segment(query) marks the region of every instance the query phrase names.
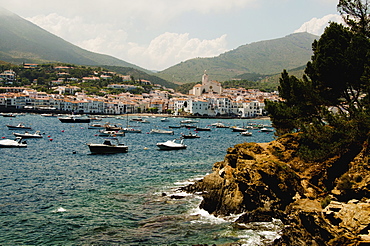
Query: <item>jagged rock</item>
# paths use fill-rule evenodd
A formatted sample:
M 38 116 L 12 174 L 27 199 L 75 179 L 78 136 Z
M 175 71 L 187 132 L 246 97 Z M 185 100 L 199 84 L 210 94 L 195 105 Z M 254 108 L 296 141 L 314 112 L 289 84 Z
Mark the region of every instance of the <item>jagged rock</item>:
M 291 134 L 270 143 L 242 143 L 228 149 L 224 161 L 215 163 L 213 167 L 213 172 L 195 183 L 183 188 L 184 191 L 202 193 L 203 199 L 200 207 L 215 215 L 222 216 L 233 214 L 244 213 L 236 222 L 245 223 L 259 221 L 269 221 L 273 218 L 279 218 L 286 226 L 281 237 L 273 245 L 357 245 L 366 239 L 370 229 L 370 205 L 369 201 L 370 179 L 369 153 L 366 145 L 362 150 L 357 147 L 344 152 L 340 155 L 320 163 L 306 162 L 300 159 L 296 153 L 299 148 L 297 140 L 297 134 Z

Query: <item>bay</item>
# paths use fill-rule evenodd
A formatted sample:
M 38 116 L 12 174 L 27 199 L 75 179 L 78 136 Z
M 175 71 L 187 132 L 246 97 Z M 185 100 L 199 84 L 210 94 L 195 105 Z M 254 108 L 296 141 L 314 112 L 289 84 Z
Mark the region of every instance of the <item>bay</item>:
M 100 143 L 104 138 L 97 136 L 97 130 L 88 128 L 88 124 L 78 124 L 62 123 L 55 117 L 44 117 L 40 115 L 27 114 L 13 118 L 0 117 L 0 137 L 13 139 L 12 130 L 7 129 L 6 124 L 16 125 L 21 122 L 44 134 L 42 139 L 27 139 L 28 147 L 23 149 L 0 149 L 1 164 L 0 169 L 0 245 L 172 245 L 217 244 L 236 242 L 241 242 L 247 245 L 264 245 L 274 239 L 278 234 L 280 226 L 279 222 L 250 225 L 245 229 L 237 228 L 232 222 L 235 218 L 216 218 L 199 209 L 201 198 L 194 195 L 179 193 L 176 189 L 210 173 L 215 162 L 222 161 L 228 148 L 242 142 L 268 142 L 274 139 L 273 133 L 265 133 L 255 129 L 252 136 L 242 136 L 228 128 L 212 128 L 212 131 L 198 132 L 199 139 L 185 139 L 188 149 L 173 151 L 159 151 L 155 143 L 180 137 L 180 133 L 188 133 L 194 129 L 176 128 L 174 135 L 148 134 L 152 128 L 165 129 L 173 125 L 179 125 L 184 118 L 169 118 L 169 122 L 162 122 L 159 118 L 144 118 L 151 123 L 129 122 L 125 119 L 105 118 L 101 121 L 124 126 L 128 123 L 133 127 L 142 129 L 142 133 L 127 133 L 125 137 L 117 137 L 129 147 L 128 153 L 105 155 L 91 155 L 86 142 Z M 270 124 L 268 120 L 227 119 L 222 121 L 225 125 Z M 218 120 L 212 119 L 196 119 L 201 127 L 209 126 Z

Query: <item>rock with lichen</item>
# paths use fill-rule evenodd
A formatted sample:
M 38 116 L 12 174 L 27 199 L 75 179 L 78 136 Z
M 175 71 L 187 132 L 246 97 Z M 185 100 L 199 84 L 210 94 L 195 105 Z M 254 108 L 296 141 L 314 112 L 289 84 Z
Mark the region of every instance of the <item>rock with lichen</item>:
M 307 162 L 298 157 L 297 152 L 299 148 L 296 134 L 290 134 L 269 143 L 248 143 L 238 144 L 228 150 L 223 161 L 215 163 L 213 167 L 213 172 L 193 184 L 183 188 L 189 192 L 197 192 L 202 194 L 203 200 L 200 207 L 215 215 L 220 216 L 243 213 L 237 222 L 270 221 L 274 218 L 280 218 L 285 225 L 282 236 L 276 240 L 275 245 L 359 245 L 370 240 L 370 167 L 368 163 L 369 152 L 365 144 L 362 149 L 355 148 L 344 151 L 342 154 L 321 162 Z

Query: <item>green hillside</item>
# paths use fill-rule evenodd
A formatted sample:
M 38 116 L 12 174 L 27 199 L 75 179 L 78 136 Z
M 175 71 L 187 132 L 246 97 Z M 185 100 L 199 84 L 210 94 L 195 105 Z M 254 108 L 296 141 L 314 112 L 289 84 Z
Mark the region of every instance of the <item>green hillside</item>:
M 312 53 L 312 42 L 319 37 L 308 33 L 295 33 L 282 38 L 271 40 L 257 42 L 241 46 L 234 50 L 225 53 L 213 58 L 199 58 L 193 59 L 183 62 L 157 73 L 159 77 L 175 83 L 184 83 L 200 81 L 205 69 L 212 80 L 224 81 L 233 79 L 243 74 L 259 74 L 264 75 L 281 73 L 285 69 L 293 69 L 304 65 L 310 60 Z
M 147 73 L 151 73 L 150 71 L 113 57 L 88 51 L 78 47 L 54 35 L 26 20 L 0 7 L 0 60 L 20 64 L 24 62 L 44 63 L 49 62 L 58 62 L 82 65 L 112 65 L 117 66 L 130 67 L 144 71 Z

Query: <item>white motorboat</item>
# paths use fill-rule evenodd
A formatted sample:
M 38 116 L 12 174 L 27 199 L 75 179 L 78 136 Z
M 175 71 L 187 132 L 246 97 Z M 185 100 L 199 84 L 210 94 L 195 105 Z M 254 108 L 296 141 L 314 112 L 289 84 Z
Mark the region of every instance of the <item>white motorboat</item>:
M 231 128 L 233 132 L 243 132 L 247 131 L 247 129 L 243 127 L 232 126 L 234 127 L 229 127 Z
M 16 139 L 15 140 L 7 139 L 0 140 L 0 148 L 23 148 L 27 147 L 27 142 L 25 141 L 20 137 L 16 137 Z
M 156 129 L 152 129 L 150 132 L 150 134 L 165 134 L 174 135 L 174 131 L 168 130 Z
M 252 132 L 248 131 L 243 131 L 245 132 L 240 132 L 240 135 L 245 136 L 252 136 Z
M 119 142 L 117 138 L 106 138 L 103 143 L 100 144 L 90 143 L 87 144 L 89 148 L 91 153 L 96 154 L 105 154 L 120 153 L 124 153 L 128 152 L 128 146 Z
M 40 131 L 36 131 L 35 133 L 30 133 L 26 131 L 27 132 L 21 133 L 19 133 L 13 132 L 13 135 L 17 136 L 15 137 L 28 138 L 43 138 L 43 137 L 40 133 Z
M 213 123 L 212 126 L 215 126 L 217 128 L 229 128 L 229 127 L 220 122 L 216 122 L 218 123 Z
M 9 130 L 14 130 L 19 129 L 30 130 L 31 128 L 32 127 L 28 127 L 23 124 L 24 123 L 20 123 L 17 125 L 5 125 L 7 126 Z
M 199 138 L 201 137 L 195 133 L 188 132 L 190 133 L 188 134 L 181 134 L 184 139 L 188 139 Z
M 46 117 L 56 117 L 58 116 L 54 114 L 50 114 L 44 113 L 45 114 L 40 114 L 41 116 Z
M 263 127 L 265 128 L 261 128 L 260 131 L 263 132 L 273 132 L 274 130 L 275 129 L 271 128 Z
M 112 137 L 117 136 L 125 136 L 125 132 L 121 131 L 114 131 L 100 130 L 99 132 L 99 136 L 114 136 Z
M 159 149 L 164 150 L 171 150 L 186 149 L 187 147 L 187 145 L 183 144 L 183 139 L 181 139 L 180 143 L 176 142 L 179 139 L 175 139 L 173 140 L 169 140 L 165 142 L 156 144 Z
M 165 117 L 161 119 L 161 122 L 169 122 L 168 118 L 166 117 Z
M 179 122 L 182 124 L 187 124 L 198 123 L 198 121 L 194 120 L 186 119 L 188 120 L 183 120 Z

